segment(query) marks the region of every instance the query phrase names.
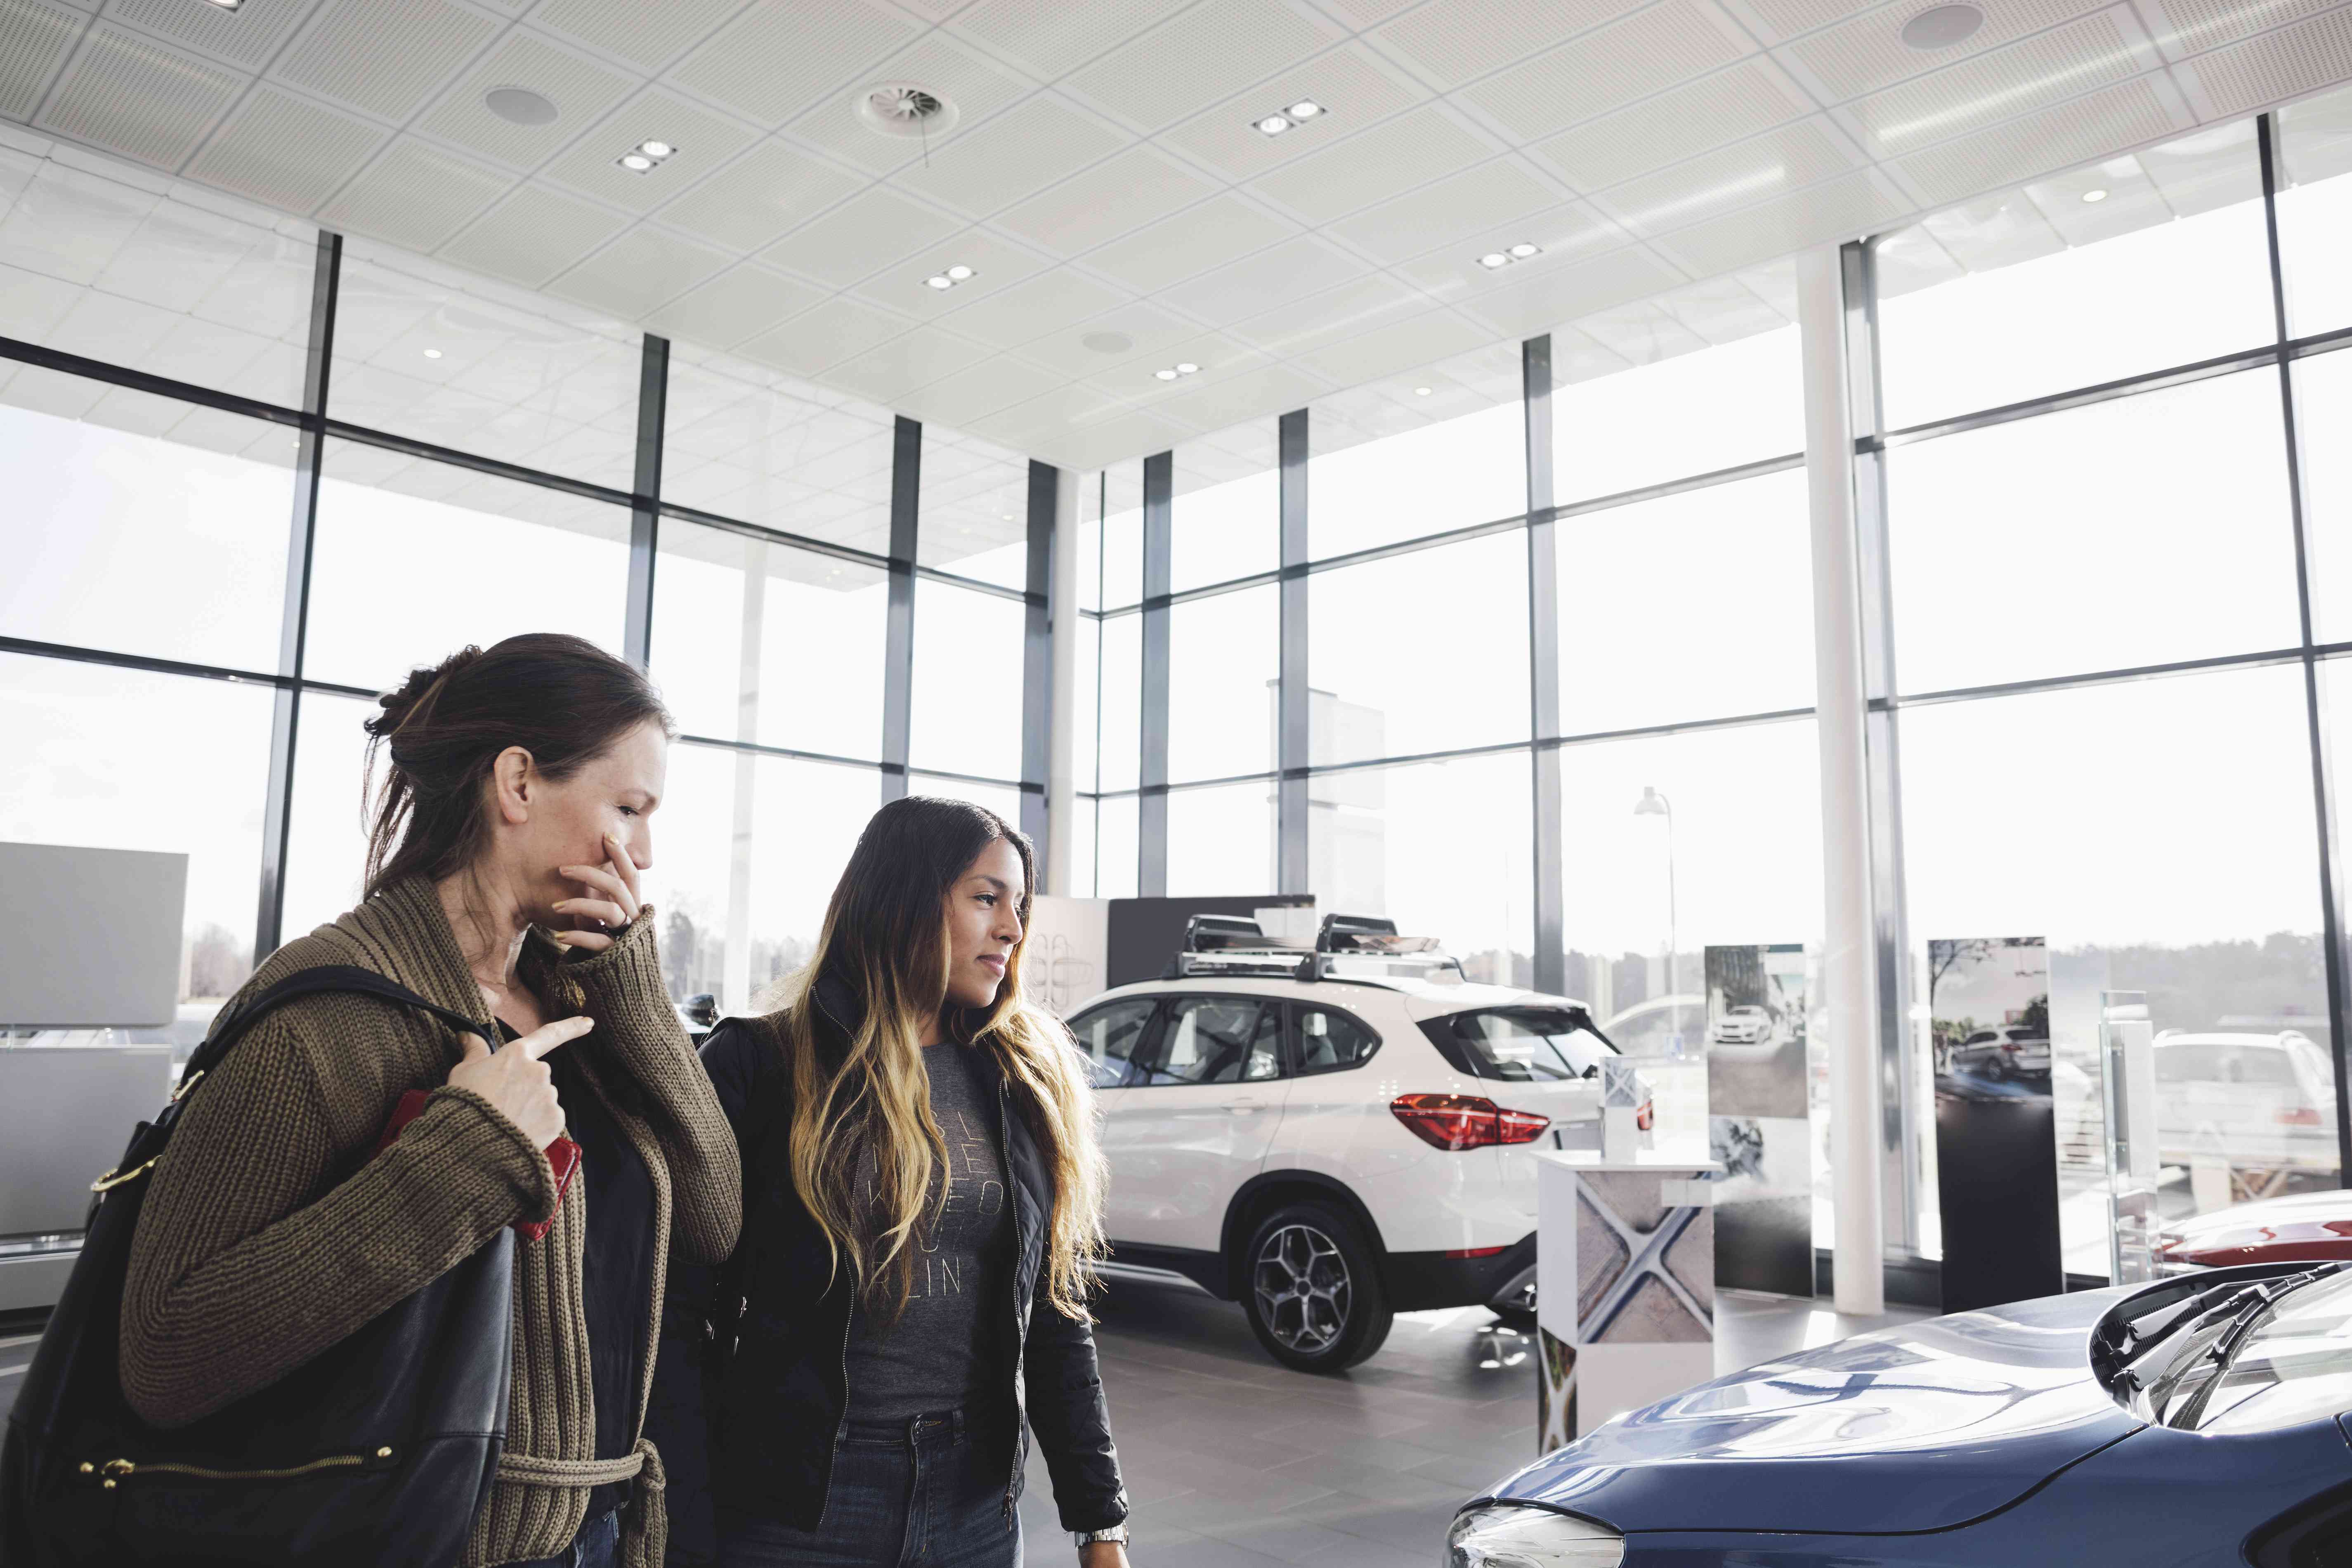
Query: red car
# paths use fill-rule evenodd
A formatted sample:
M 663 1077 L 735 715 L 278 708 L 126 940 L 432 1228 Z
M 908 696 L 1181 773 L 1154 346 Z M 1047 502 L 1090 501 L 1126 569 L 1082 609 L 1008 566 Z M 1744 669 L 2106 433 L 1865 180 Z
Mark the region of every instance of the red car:
M 2289 1194 L 2246 1204 L 2160 1225 L 2155 1244 L 2158 1272 L 2167 1275 L 2192 1268 L 2258 1262 L 2352 1259 L 2352 1192 L 2334 1190 Z

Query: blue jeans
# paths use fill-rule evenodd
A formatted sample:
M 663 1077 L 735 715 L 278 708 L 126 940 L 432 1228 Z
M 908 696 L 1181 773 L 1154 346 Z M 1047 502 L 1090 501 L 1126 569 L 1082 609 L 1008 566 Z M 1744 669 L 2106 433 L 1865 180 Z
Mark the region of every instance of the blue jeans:
M 850 1424 L 836 1448 L 826 1510 L 816 1531 L 804 1531 L 782 1521 L 721 1511 L 718 1522 L 719 1568 L 1016 1568 L 1023 1559 L 1018 1514 L 1005 1507 L 1012 1454 L 1003 1442 L 981 1441 L 967 1434 L 961 1411 L 886 1425 Z
M 583 1522 L 571 1547 L 553 1556 L 514 1564 L 509 1568 L 615 1568 L 620 1560 L 620 1514 L 616 1511 L 610 1511 Z

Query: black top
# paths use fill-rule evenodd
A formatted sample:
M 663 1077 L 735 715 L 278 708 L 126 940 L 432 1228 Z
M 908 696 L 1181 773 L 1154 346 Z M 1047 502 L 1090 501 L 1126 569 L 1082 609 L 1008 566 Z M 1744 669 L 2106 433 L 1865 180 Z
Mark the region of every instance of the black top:
M 576 1041 L 547 1057 L 570 1138 L 582 1148 L 581 1163 L 564 1202 L 575 1202 L 583 1191 L 590 1195 L 583 1251 L 582 1285 L 594 1414 L 594 1458 L 622 1458 L 633 1451 L 651 1307 L 647 1288 L 654 1264 L 654 1190 L 643 1159 L 575 1063 Z M 592 1490 L 584 1518 L 593 1521 L 620 1506 L 628 1496 L 628 1483 L 615 1481 Z M 501 1019 L 500 1029 L 509 1044 L 519 1036 Z
M 996 1093 L 977 1077 L 969 1047 L 946 1042 L 924 1048 L 931 1114 L 945 1141 L 945 1170 L 935 1167 L 924 1218 L 917 1227 L 917 1252 L 908 1299 L 894 1322 L 861 1304 L 855 1315 L 847 1348 L 848 1420 L 866 1423 L 900 1422 L 919 1415 L 962 1408 L 992 1410 L 1004 1403 L 1003 1391 L 1009 1383 L 1005 1337 L 1012 1315 L 1004 1309 L 1013 1239 Z

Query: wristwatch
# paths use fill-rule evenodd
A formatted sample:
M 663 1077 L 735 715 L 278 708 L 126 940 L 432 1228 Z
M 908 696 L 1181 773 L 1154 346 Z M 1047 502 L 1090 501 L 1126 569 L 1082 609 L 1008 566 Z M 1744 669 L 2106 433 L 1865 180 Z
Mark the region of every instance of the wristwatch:
M 1093 1531 L 1073 1532 L 1073 1541 L 1080 1547 L 1097 1542 L 1108 1542 L 1124 1545 L 1129 1542 L 1129 1530 L 1124 1523 Z

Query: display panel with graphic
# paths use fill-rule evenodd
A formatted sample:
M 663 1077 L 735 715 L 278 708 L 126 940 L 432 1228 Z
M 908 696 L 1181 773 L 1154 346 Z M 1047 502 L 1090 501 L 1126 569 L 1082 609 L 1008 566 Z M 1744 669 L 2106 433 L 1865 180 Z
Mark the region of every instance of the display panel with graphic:
M 2064 1282 L 2060 1239 L 2055 1109 L 2053 1098 L 2049 957 L 2044 938 L 1940 939 L 1928 942 L 1928 994 L 1937 1111 L 1937 1153 L 1943 1244 L 1943 1310 L 1954 1313 L 2063 1291 Z
M 1710 946 L 1706 950 L 1706 1030 L 1710 1157 L 1723 1167 L 1716 1195 L 1716 1279 L 1718 1286 L 1799 1296 L 1813 1295 L 1812 1178 L 1808 1099 L 1807 963 L 1801 944 Z

